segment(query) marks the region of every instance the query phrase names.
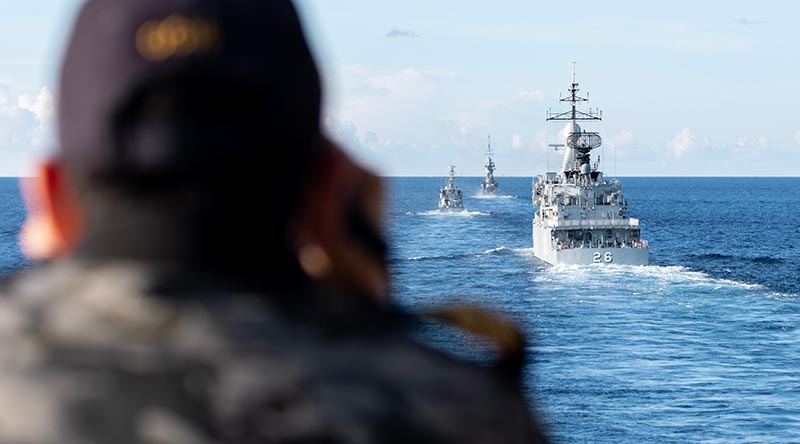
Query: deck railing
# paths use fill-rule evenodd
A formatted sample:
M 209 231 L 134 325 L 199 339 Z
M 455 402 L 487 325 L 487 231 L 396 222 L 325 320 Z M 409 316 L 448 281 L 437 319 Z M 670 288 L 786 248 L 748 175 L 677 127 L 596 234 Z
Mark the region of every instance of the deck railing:
M 598 241 L 563 241 L 559 242 L 553 239 L 552 245 L 554 250 L 560 250 L 582 248 L 640 248 L 647 249 L 649 244 L 647 240 L 620 242 L 613 242 L 597 240 Z
M 639 224 L 639 219 L 635 218 L 590 219 L 552 219 L 548 218 L 543 220 L 545 226 L 555 228 L 599 229 L 606 228 L 638 228 Z

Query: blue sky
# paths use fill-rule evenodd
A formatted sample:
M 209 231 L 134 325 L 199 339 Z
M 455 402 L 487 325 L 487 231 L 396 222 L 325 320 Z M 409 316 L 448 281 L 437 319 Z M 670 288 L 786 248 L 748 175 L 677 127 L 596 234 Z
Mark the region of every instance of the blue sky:
M 499 175 L 536 175 L 559 163 L 545 145 L 557 142 L 560 126 L 543 120 L 548 108 L 559 110 L 558 97 L 569 85 L 571 61 L 575 60 L 582 91 L 590 93 L 590 106 L 602 108 L 605 121 L 586 127 L 604 135 L 603 170 L 623 176 L 799 176 L 800 167 L 794 158 L 800 150 L 800 87 L 793 78 L 800 70 L 796 47 L 800 34 L 796 21 L 800 7 L 792 2 L 707 2 L 575 1 L 568 3 L 522 1 L 454 1 L 296 0 L 323 74 L 326 91 L 324 122 L 329 133 L 365 164 L 385 175 L 441 175 L 453 163 L 463 175 L 481 175 L 487 135 L 491 133 Z M 66 32 L 80 2 L 76 0 L 0 0 L 6 12 L 0 20 L 0 175 L 24 175 L 32 161 L 54 145 L 52 107 L 57 66 Z

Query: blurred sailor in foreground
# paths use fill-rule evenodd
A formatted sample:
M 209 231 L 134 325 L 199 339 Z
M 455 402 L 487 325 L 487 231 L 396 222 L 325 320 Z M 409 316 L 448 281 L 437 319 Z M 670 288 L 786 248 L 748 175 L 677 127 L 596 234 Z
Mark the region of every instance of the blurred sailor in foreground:
M 409 338 L 417 318 L 392 308 L 386 299 L 387 277 L 380 225 L 379 180 L 353 164 L 321 135 L 319 76 L 289 0 L 87 0 L 72 33 L 62 68 L 59 103 L 59 149 L 27 190 L 31 212 L 22 236 L 25 251 L 45 263 L 4 283 L 0 304 L 0 443 L 445 442 L 543 442 L 519 389 L 519 372 L 523 349 L 520 335 L 480 311 L 452 310 L 438 316 L 497 340 L 502 357 L 497 365 L 475 365 L 432 350 Z

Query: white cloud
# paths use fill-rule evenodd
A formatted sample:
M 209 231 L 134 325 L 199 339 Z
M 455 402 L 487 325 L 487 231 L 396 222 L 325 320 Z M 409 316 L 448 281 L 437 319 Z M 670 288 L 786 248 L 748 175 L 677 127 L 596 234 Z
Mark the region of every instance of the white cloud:
M 798 131 L 795 135 L 793 140 L 794 140 L 795 143 L 800 144 L 800 131 Z
M 671 150 L 675 155 L 676 158 L 682 158 L 684 155 L 695 147 L 695 137 L 691 129 L 687 128 L 684 128 L 676 134 L 672 140 L 667 144 L 667 148 Z
M 481 120 L 480 116 L 459 113 L 462 108 L 453 102 L 450 94 L 446 92 L 455 73 L 443 70 L 422 70 L 411 68 L 396 70 L 377 69 L 363 66 L 343 65 L 327 65 L 327 82 L 337 85 L 332 89 L 335 95 L 326 100 L 326 125 L 331 136 L 366 164 L 381 172 L 396 174 L 404 168 L 421 169 L 422 159 L 432 159 L 430 152 L 455 150 L 483 152 L 485 145 L 479 142 L 478 134 L 486 134 L 485 130 L 477 131 L 475 122 Z M 413 155 L 413 151 L 425 152 L 425 156 Z M 408 159 L 399 162 L 401 152 Z
M 52 141 L 52 134 L 54 111 L 54 102 L 53 95 L 47 87 L 42 88 L 39 94 L 32 98 L 29 94 L 23 94 L 15 100 L 10 86 L 0 83 L 0 149 L 27 150 L 33 148 L 42 148 Z
M 358 129 L 352 121 L 341 122 L 336 117 L 328 116 L 324 122 L 324 126 L 328 135 L 336 142 L 341 145 L 348 148 L 358 150 L 364 148 L 358 133 Z
M 34 162 L 43 156 L 47 149 L 53 146 L 54 138 L 53 123 L 54 117 L 54 103 L 53 96 L 48 88 L 42 88 L 37 95 L 24 94 L 17 96 L 8 84 L 0 83 L 0 175 L 11 176 L 27 175 L 32 173 Z
M 440 120 L 442 113 L 440 102 L 436 99 L 447 80 L 452 77 L 452 73 L 436 71 L 426 71 L 409 68 L 392 71 L 379 70 L 356 66 L 344 66 L 339 68 L 341 88 L 337 88 L 340 92 L 340 97 L 329 104 L 326 114 L 331 115 L 343 122 L 352 121 L 360 128 L 366 128 L 384 136 L 399 140 L 413 138 L 420 134 L 424 135 L 432 120 Z M 409 132 L 408 128 L 417 128 Z
M 364 164 L 381 173 L 423 175 L 440 173 L 443 167 L 452 164 L 464 169 L 465 174 L 482 174 L 487 134 L 492 134 L 500 174 L 529 174 L 545 155 L 546 141 L 540 147 L 534 137 L 535 129 L 525 130 L 545 112 L 540 103 L 545 95 L 534 89 L 510 94 L 499 100 L 488 96 L 478 99 L 463 95 L 455 72 L 443 70 L 426 70 L 410 67 L 392 70 L 358 65 L 324 65 L 323 70 L 328 93 L 324 111 L 328 133 Z
M 38 95 L 32 98 L 28 94 L 24 94 L 19 97 L 18 102 L 19 108 L 30 111 L 35 114 L 39 122 L 39 128 L 43 130 L 51 128 L 54 115 L 54 96 L 47 86 L 41 88 Z
M 517 133 L 513 135 L 511 143 L 512 148 L 516 149 L 520 149 L 523 145 L 521 141 L 521 138 L 519 133 Z
M 608 145 L 612 148 L 622 148 L 633 145 L 635 141 L 635 134 L 631 131 L 627 129 L 624 129 L 617 134 L 611 137 L 608 141 Z
M 563 143 L 563 141 L 556 141 L 554 136 L 552 136 L 547 130 L 541 129 L 536 133 L 533 148 L 543 151 L 549 149 L 549 144 L 554 143 Z
M 735 151 L 741 155 L 759 155 L 769 148 L 770 145 L 769 140 L 766 136 L 752 137 L 745 136 L 737 139 Z

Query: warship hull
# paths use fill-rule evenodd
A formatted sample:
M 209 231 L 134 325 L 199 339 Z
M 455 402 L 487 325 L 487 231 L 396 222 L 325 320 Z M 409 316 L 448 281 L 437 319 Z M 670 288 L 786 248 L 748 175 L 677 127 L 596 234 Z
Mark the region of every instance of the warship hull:
M 584 97 L 579 96 L 573 61 L 572 81 L 568 96 L 559 100 L 570 105 L 570 110 L 563 112 L 548 112 L 547 121 L 567 121 L 561 133 L 562 143 L 553 144 L 549 147 L 565 149 L 560 171 L 549 171 L 537 177 L 533 184 L 532 202 L 536 210 L 533 220 L 533 243 L 535 256 L 549 264 L 586 265 L 596 264 L 607 265 L 649 265 L 648 241 L 642 238 L 638 219 L 627 216 L 628 202 L 624 196 L 618 179 L 607 179 L 599 168 L 600 162 L 599 155 L 592 164 L 591 152 L 602 145 L 601 133 L 584 129 L 577 123 L 602 121 L 602 111 L 590 108 L 588 112 L 580 111 L 577 105 L 588 101 L 588 94 Z
M 647 246 L 637 247 L 604 247 L 581 246 L 570 248 L 561 248 L 552 242 L 552 229 L 545 227 L 539 227 L 534 224 L 533 229 L 533 243 L 534 253 L 536 257 L 552 265 L 588 265 L 592 264 L 615 265 L 639 265 L 643 266 L 649 264 L 649 251 Z

